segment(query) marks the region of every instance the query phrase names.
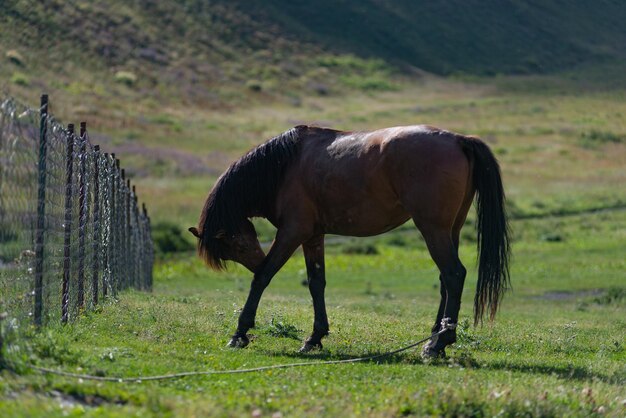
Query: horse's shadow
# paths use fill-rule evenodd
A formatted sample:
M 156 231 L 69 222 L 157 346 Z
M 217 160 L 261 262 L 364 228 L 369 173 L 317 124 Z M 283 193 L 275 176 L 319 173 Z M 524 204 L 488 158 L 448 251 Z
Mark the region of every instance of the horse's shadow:
M 336 353 L 325 349 L 307 353 L 293 352 L 288 352 L 272 350 L 263 350 L 264 354 L 274 357 L 286 357 L 300 360 L 323 361 L 341 361 L 354 360 L 353 363 L 397 364 L 405 364 L 416 365 L 425 363 L 418 352 L 408 353 L 401 353 L 389 355 L 385 355 L 385 351 L 371 351 L 360 353 Z M 365 358 L 360 361 L 355 361 L 360 358 Z
M 626 380 L 623 376 L 598 373 L 579 366 L 556 365 L 544 363 L 524 364 L 519 364 L 503 361 L 480 362 L 474 359 L 471 355 L 463 354 L 463 352 L 453 352 L 451 357 L 428 360 L 424 360 L 417 351 L 411 351 L 389 355 L 382 351 L 372 351 L 360 353 L 335 353 L 324 349 L 318 352 L 310 353 L 289 352 L 265 350 L 266 355 L 276 357 L 286 357 L 300 360 L 323 361 L 352 360 L 359 358 L 368 358 L 361 361 L 356 361 L 352 363 L 367 363 L 381 365 L 397 364 L 416 365 L 422 365 L 426 367 L 462 367 L 466 369 L 483 370 L 505 371 L 552 376 L 565 380 L 582 381 L 596 380 L 610 384 L 625 384 Z
M 554 376 L 566 380 L 582 381 L 597 380 L 605 383 L 622 385 L 626 383 L 626 377 L 617 375 L 609 375 L 592 371 L 579 366 L 552 365 L 543 363 L 537 364 L 516 364 L 500 361 L 484 364 L 480 368 L 488 370 L 501 370 L 533 374 L 540 374 Z

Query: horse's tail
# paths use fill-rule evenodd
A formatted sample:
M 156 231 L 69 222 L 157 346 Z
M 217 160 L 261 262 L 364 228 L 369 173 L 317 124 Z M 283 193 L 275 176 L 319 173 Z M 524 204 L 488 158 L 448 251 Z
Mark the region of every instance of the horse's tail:
M 510 286 L 509 262 L 510 258 L 510 233 L 505 204 L 505 196 L 498 162 L 487 145 L 478 138 L 466 137 L 462 142 L 473 167 L 473 184 L 477 192 L 476 202 L 477 214 L 476 228 L 477 232 L 478 262 L 478 278 L 474 304 L 474 319 L 475 325 L 482 321 L 486 308 L 488 308 L 490 320 L 494 319 L 500 301 L 504 293 Z

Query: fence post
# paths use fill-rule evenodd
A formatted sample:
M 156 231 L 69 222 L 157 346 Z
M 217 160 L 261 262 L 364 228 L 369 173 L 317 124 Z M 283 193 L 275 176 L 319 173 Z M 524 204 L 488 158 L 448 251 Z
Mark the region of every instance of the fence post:
M 136 237 L 135 237 L 137 230 L 135 222 L 135 201 L 136 203 L 135 185 L 132 185 L 130 196 L 130 232 L 131 230 L 130 239 L 130 250 L 132 261 L 132 266 L 131 270 L 132 274 L 132 284 L 135 289 L 137 288 L 137 274 L 138 255 L 136 251 Z
M 142 290 L 143 288 L 142 274 L 143 268 L 142 259 L 143 261 L 143 248 L 142 244 L 143 230 L 143 225 L 140 214 L 137 195 L 135 193 L 134 198 L 134 204 L 133 208 L 134 212 L 134 223 L 136 232 L 134 236 L 135 238 L 135 255 L 136 253 L 135 274 L 136 282 L 138 289 Z
M 138 199 L 136 193 L 134 193 L 133 210 L 133 223 L 135 232 L 133 236 L 134 240 L 133 244 L 135 256 L 135 263 L 134 267 L 135 283 L 136 288 L 140 290 L 142 289 L 142 279 L 141 281 L 142 273 L 142 259 L 143 259 L 141 243 L 142 231 L 142 227 L 141 220 L 139 215 L 138 206 Z
M 142 252 L 143 254 L 142 259 L 143 271 L 142 280 L 144 289 L 148 289 L 148 262 L 149 252 L 147 247 L 149 236 L 149 230 L 147 218 L 147 210 L 145 204 L 146 203 L 142 203 L 142 221 L 143 225 L 142 246 Z
M 109 255 L 110 277 L 110 281 L 109 285 L 113 297 L 116 297 L 115 284 L 117 279 L 116 264 L 116 253 L 117 249 L 116 236 L 116 206 L 117 192 L 116 177 L 117 173 L 115 153 L 111 153 L 111 170 L 110 174 L 111 190 L 111 199 L 109 240 L 110 246 Z
M 135 240 L 134 244 L 136 257 L 135 270 L 135 279 L 137 288 L 141 290 L 143 289 L 142 273 L 143 269 L 142 270 L 143 250 L 142 242 L 143 232 L 143 224 L 141 220 L 138 203 L 138 198 L 136 194 L 134 196 L 134 204 L 133 208 L 134 212 L 134 223 L 136 232 L 134 236 Z
M 107 225 L 106 232 L 106 243 L 103 247 L 104 252 L 103 257 L 104 270 L 108 273 L 102 275 L 102 297 L 106 299 L 108 292 L 106 280 L 110 280 L 111 274 L 110 256 L 111 246 L 111 230 L 110 219 L 112 215 L 111 208 L 112 204 L 111 200 L 112 196 L 112 189 L 109 185 L 109 180 L 112 176 L 112 172 L 109 167 L 109 154 L 104 152 L 104 173 L 106 174 L 105 187 L 107 198 L 105 202 L 108 207 L 108 213 L 109 221 L 105 224 Z
M 85 231 L 87 219 L 87 194 L 85 176 L 86 178 L 86 126 L 85 122 L 81 122 L 80 127 L 80 149 L 79 160 L 80 164 L 79 185 L 79 250 L 78 257 L 77 308 L 79 311 L 84 308 L 85 264 Z
M 37 214 L 37 225 L 35 243 L 35 262 L 34 305 L 34 322 L 36 326 L 41 326 L 42 322 L 43 300 L 43 269 L 44 247 L 45 217 L 46 166 L 47 150 L 47 131 L 48 109 L 48 95 L 44 93 L 41 97 L 40 108 L 40 127 L 38 173 L 38 191 Z
M 154 244 L 152 240 L 151 233 L 151 219 L 148 215 L 146 209 L 146 216 L 148 232 L 148 249 L 149 253 L 148 266 L 148 290 L 152 291 L 153 281 L 153 276 L 154 256 L 155 258 L 154 249 Z
M 126 219 L 125 209 L 126 205 L 126 191 L 125 189 L 126 181 L 125 169 L 121 169 L 120 193 L 119 206 L 120 210 L 118 214 L 119 241 L 120 255 L 119 259 L 120 275 L 121 279 L 120 284 L 120 290 L 124 290 L 127 286 L 126 265 L 127 267 L 126 258 L 126 252 L 127 250 L 125 246 L 126 240 L 125 235 L 126 231 L 126 227 L 125 223 Z
M 71 262 L 71 235 L 72 213 L 72 188 L 73 164 L 74 124 L 69 124 L 66 134 L 66 179 L 65 202 L 64 237 L 64 252 L 61 309 L 62 314 L 61 319 L 62 323 L 67 323 L 69 316 L 69 289 Z
M 130 277 L 132 273 L 131 266 L 132 261 L 131 258 L 131 224 L 130 219 L 131 193 L 131 188 L 130 179 L 127 179 L 126 201 L 125 214 L 126 218 L 125 223 L 125 229 L 126 233 L 125 238 L 125 245 L 126 249 L 125 253 L 126 257 L 125 263 L 126 271 L 126 287 L 131 287 L 133 278 Z
M 94 305 L 98 304 L 99 264 L 100 258 L 99 250 L 100 251 L 101 230 L 100 219 L 100 183 L 99 179 L 100 165 L 100 149 L 99 145 L 95 145 L 93 154 L 94 162 L 94 179 L 93 183 L 94 191 L 93 222 L 93 253 L 92 284 L 92 301 Z
M 1 313 L 0 314 L 0 371 L 4 370 L 6 368 L 7 364 L 6 359 L 5 361 L 4 354 L 5 352 L 3 346 L 4 342 L 3 340 L 4 332 L 3 325 L 3 321 L 7 318 L 8 314 L 7 312 L 3 312 Z
M 123 198 L 122 181 L 123 172 L 120 168 L 120 160 L 116 158 L 115 160 L 116 168 L 116 173 L 114 180 L 116 195 L 115 216 L 113 219 L 115 223 L 115 244 L 116 248 L 115 257 L 115 269 L 116 273 L 115 284 L 115 295 L 117 295 L 117 291 L 121 289 L 122 282 L 121 273 L 121 265 L 120 260 L 122 252 L 121 239 L 121 222 L 120 209 L 122 198 Z

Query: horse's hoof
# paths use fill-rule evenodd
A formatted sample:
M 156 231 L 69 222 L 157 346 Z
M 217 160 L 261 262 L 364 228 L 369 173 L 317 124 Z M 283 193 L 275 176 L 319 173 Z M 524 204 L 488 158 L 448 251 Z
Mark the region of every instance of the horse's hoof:
M 321 342 L 316 344 L 312 344 L 307 342 L 305 342 L 298 352 L 302 353 L 306 353 L 310 352 L 314 350 L 322 350 L 323 348 Z
M 227 345 L 227 347 L 232 348 L 245 348 L 249 343 L 249 339 L 245 336 L 240 336 L 234 335 L 231 339 Z
M 427 361 L 439 358 L 445 358 L 446 356 L 445 349 L 440 349 L 438 350 L 433 347 L 429 344 L 425 345 L 421 353 L 421 355 L 422 359 Z

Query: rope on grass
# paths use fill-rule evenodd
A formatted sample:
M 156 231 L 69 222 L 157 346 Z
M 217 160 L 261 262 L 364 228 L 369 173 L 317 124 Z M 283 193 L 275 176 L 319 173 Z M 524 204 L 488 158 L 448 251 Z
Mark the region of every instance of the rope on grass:
M 174 379 L 192 376 L 241 374 L 271 370 L 320 365 L 326 365 L 352 363 L 369 361 L 390 356 L 408 350 L 433 338 L 442 334 L 457 324 L 446 323 L 442 322 L 442 329 L 425 338 L 398 349 L 380 354 L 349 359 L 293 363 L 265 366 L 253 368 L 226 370 L 215 370 L 184 372 L 162 375 L 130 377 L 108 377 L 83 374 L 79 374 L 56 370 L 30 365 L 28 367 L 43 374 L 49 374 L 86 380 L 125 383 L 123 382 L 140 383 L 143 381 L 153 381 Z

